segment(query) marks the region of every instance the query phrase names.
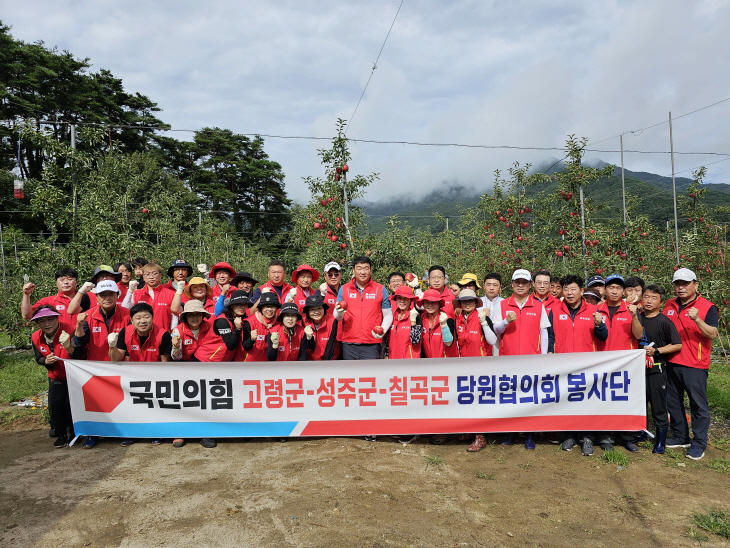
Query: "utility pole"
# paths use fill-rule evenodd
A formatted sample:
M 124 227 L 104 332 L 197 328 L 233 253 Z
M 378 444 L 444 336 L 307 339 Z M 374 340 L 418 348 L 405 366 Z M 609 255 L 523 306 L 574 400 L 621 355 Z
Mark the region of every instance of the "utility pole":
M 678 267 L 680 263 L 679 241 L 678 236 L 677 200 L 676 195 L 675 173 L 673 143 L 672 123 L 671 110 L 669 114 L 670 149 L 671 155 L 672 176 L 673 194 L 674 215 L 675 231 L 676 263 Z
M 350 243 L 347 254 L 350 255 L 350 253 L 354 248 L 354 244 L 351 233 L 350 229 L 349 218 L 349 207 L 347 189 L 346 181 L 347 173 L 343 168 L 342 173 L 343 188 L 344 214 L 344 222 L 347 234 L 348 239 Z
M 73 205 L 73 217 L 72 240 L 75 244 L 77 237 L 77 180 L 75 162 L 75 154 L 72 158 L 72 183 Z M 74 152 L 76 149 L 76 128 L 75 124 L 70 124 L 71 140 L 71 148 Z
M 582 233 L 582 255 L 584 270 L 584 278 L 587 283 L 587 274 L 586 251 L 586 246 L 585 241 L 586 237 L 585 226 L 584 195 L 583 190 L 583 186 L 581 183 L 579 186 L 580 210 Z M 578 161 L 578 165 L 581 166 L 581 161 L 579 156 Z
M 621 155 L 621 170 L 622 186 L 623 208 L 624 228 L 626 229 L 627 222 L 626 199 L 625 186 L 624 165 L 623 142 L 623 133 L 620 137 Z

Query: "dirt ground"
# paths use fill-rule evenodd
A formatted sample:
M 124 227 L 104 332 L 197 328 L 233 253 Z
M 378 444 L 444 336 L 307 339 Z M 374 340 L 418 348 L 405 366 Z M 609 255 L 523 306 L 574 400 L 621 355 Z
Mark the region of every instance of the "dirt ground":
M 344 438 L 221 442 L 216 449 L 205 449 L 195 442 L 177 450 L 168 442 L 157 448 L 142 442 L 125 449 L 115 440 L 108 440 L 89 451 L 79 447 L 54 449 L 46 428 L 31 420 L 18 420 L 0 435 L 0 546 L 16 547 L 115 546 L 335 546 L 449 546 L 562 546 L 583 540 L 593 546 L 692 546 L 698 543 L 686 536 L 692 512 L 715 505 L 728 509 L 730 476 L 707 468 L 709 458 L 730 458 L 729 454 L 713 446 L 701 462 L 653 456 L 645 448 L 624 468 L 601 461 L 599 448 L 593 458 L 582 457 L 578 449 L 566 454 L 541 438 L 535 452 L 526 452 L 522 445 L 501 448 L 498 441 L 477 454 L 468 454 L 462 441 L 434 447 L 425 439 L 406 446 L 384 437 L 373 444 L 362 439 Z M 728 546 L 721 538 L 711 536 L 707 546 Z M 442 457 L 443 463 L 427 465 L 426 457 Z

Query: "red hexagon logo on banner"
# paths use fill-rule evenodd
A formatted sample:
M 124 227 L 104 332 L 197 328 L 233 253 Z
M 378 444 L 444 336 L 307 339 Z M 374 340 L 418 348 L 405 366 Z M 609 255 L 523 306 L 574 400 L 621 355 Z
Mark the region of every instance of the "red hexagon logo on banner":
M 92 376 L 82 387 L 85 410 L 93 412 L 110 413 L 123 401 L 124 395 L 121 385 L 120 376 Z

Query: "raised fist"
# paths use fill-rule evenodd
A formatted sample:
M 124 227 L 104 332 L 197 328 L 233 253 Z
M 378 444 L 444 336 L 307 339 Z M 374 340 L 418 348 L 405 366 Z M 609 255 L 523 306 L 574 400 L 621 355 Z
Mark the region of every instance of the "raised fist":
M 297 293 L 297 289 L 296 288 L 292 288 L 288 293 L 287 297 L 286 298 L 286 302 L 293 302 L 295 298 Z
M 128 291 L 133 292 L 136 290 L 137 290 L 139 283 L 137 280 L 132 280 L 129 282 L 129 286 Z
M 251 340 L 256 341 L 258 336 L 258 333 L 256 329 L 252 329 L 250 334 L 251 338 Z
M 477 310 L 480 323 L 486 323 L 486 319 L 488 315 L 488 310 L 483 308 L 481 308 Z
M 271 340 L 273 348 L 277 349 L 279 345 L 280 336 L 279 333 L 275 332 L 271 334 Z
M 23 293 L 30 296 L 33 292 L 36 286 L 32 283 L 25 283 L 23 286 Z
M 172 344 L 172 346 L 177 349 L 179 349 L 181 345 L 181 340 L 180 335 L 176 334 L 171 338 Z
M 311 326 L 307 325 L 304 329 L 304 332 L 308 340 L 311 340 L 313 336 L 314 332 L 313 328 Z
M 447 322 L 448 318 L 447 314 L 445 312 L 441 312 L 439 315 L 439 323 L 442 328 L 447 326 Z
M 118 333 L 110 333 L 107 338 L 108 344 L 110 348 L 115 348 L 117 347 L 118 337 Z
M 197 264 L 197 269 L 201 274 L 205 274 L 208 272 L 207 265 L 205 264 Z
M 181 295 L 182 295 L 186 286 L 186 284 L 185 280 L 181 281 L 176 282 L 176 294 Z
M 596 326 L 600 325 L 603 321 L 604 317 L 603 316 L 600 312 L 594 312 L 593 316 Z
M 231 284 L 228 283 L 220 285 L 220 290 L 223 295 L 227 294 L 230 289 L 230 285 Z
M 271 288 L 267 287 L 263 287 L 265 288 L 261 289 L 261 293 L 267 293 L 272 291 Z
M 688 310 L 688 316 L 689 316 L 691 320 L 696 321 L 698 318 L 699 312 L 697 308 L 693 307 Z
M 416 321 L 418 317 L 418 311 L 414 308 L 412 309 L 411 309 L 409 314 L 410 316 L 410 321 L 412 326 L 416 325 Z
M 409 274 L 406 274 L 407 284 L 409 286 L 412 288 L 415 288 L 419 286 L 419 282 L 418 277 L 411 273 L 407 273 Z M 409 281 L 408 278 L 412 278 Z
M 85 294 L 92 290 L 95 286 L 95 284 L 89 281 L 86 281 L 82 286 L 79 291 L 80 292 L 84 294 Z
M 638 306 L 635 304 L 630 304 L 628 307 L 629 311 L 632 316 L 636 316 L 638 312 Z
M 242 329 L 243 325 L 243 319 L 239 317 L 236 317 L 234 320 L 234 325 L 236 329 Z
M 62 331 L 61 335 L 59 337 L 59 341 L 62 346 L 67 350 L 71 347 L 70 336 L 66 331 Z
M 77 320 L 76 318 L 77 325 L 82 325 L 85 320 L 86 320 L 88 316 L 89 315 L 83 312 L 82 312 L 77 315 Z
M 513 311 L 508 311 L 505 318 L 509 324 L 513 322 L 516 321 L 517 317 L 516 313 Z
M 326 282 L 320 284 L 319 289 L 320 292 L 323 297 L 326 297 L 327 293 L 327 287 L 328 287 Z

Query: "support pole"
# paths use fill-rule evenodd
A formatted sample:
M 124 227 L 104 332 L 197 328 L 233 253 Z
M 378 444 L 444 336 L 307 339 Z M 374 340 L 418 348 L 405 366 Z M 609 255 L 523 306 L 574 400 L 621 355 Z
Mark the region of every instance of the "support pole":
M 228 234 L 226 231 L 225 235 L 226 243 L 226 262 L 229 263 L 229 247 L 228 238 Z
M 73 204 L 73 217 L 72 240 L 75 244 L 77 237 L 77 180 L 75 164 L 75 159 L 72 155 L 72 182 Z M 76 151 L 76 128 L 75 124 L 70 124 L 71 138 L 71 146 L 72 150 Z
M 621 169 L 622 189 L 623 205 L 623 209 L 624 229 L 626 229 L 627 221 L 626 201 L 625 184 L 624 165 L 623 142 L 623 135 L 620 136 L 621 156 Z
M 199 211 L 199 263 L 202 263 L 202 213 L 203 212 Z
M 2 225 L 0 223 L 0 254 L 2 257 L 2 271 L 3 283 L 4 287 L 7 287 L 6 278 L 5 256 L 4 253 L 4 245 L 2 229 Z
M 673 198 L 674 212 L 675 233 L 676 263 L 678 267 L 680 263 L 679 241 L 678 234 L 677 200 L 676 195 L 675 173 L 673 144 L 672 121 L 671 112 L 669 112 L 669 121 L 670 143 L 672 173 Z

